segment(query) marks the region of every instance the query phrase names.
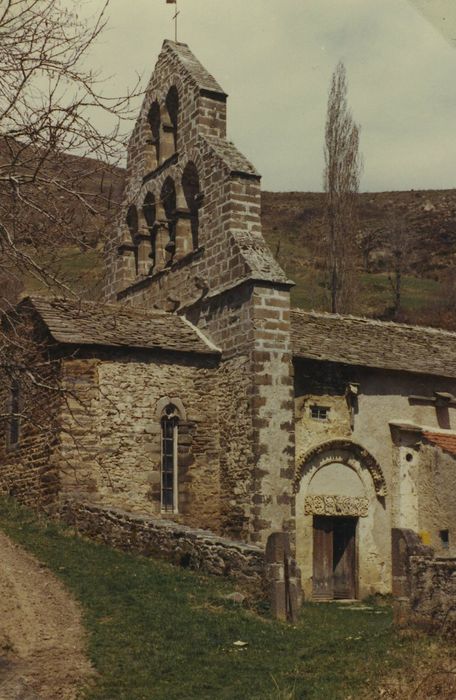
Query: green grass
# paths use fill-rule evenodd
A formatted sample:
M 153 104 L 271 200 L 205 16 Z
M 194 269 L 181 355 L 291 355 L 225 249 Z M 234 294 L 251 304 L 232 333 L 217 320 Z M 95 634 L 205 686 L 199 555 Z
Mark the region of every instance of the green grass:
M 363 273 L 359 281 L 360 288 L 358 297 L 354 305 L 353 313 L 365 315 L 380 314 L 384 312 L 386 308 L 392 305 L 392 296 L 390 283 L 387 273 L 379 273 L 373 274 Z M 296 282 L 296 286 L 292 289 L 291 294 L 292 306 L 309 310 L 328 310 L 327 296 L 325 292 L 322 272 L 309 269 L 302 269 L 296 274 L 291 274 L 292 279 Z M 429 308 L 438 301 L 441 295 L 441 285 L 434 280 L 419 278 L 411 276 L 404 276 L 402 282 L 402 310 L 407 313 L 418 312 Z
M 95 298 L 100 291 L 103 268 L 103 264 L 101 251 L 97 249 L 82 250 L 76 247 L 67 246 L 59 250 L 46 253 L 38 262 L 49 272 L 73 290 L 88 299 Z M 24 278 L 25 291 L 30 294 L 49 294 L 49 289 L 47 284 L 29 272 Z M 48 280 L 52 290 L 57 294 L 63 294 L 62 288 Z
M 386 605 L 357 610 L 338 604 L 304 604 L 298 626 L 294 627 L 274 621 L 223 599 L 223 594 L 240 588 L 234 583 L 223 579 L 205 577 L 158 561 L 119 552 L 74 536 L 70 531 L 20 508 L 12 501 L 0 500 L 0 527 L 39 558 L 61 579 L 82 604 L 89 637 L 88 653 L 99 674 L 95 685 L 87 691 L 87 698 L 109 700 L 195 699 L 200 700 L 263 700 L 273 698 L 336 700 L 346 698 L 374 697 L 377 686 L 391 670 L 410 660 L 411 651 L 419 644 L 425 654 L 426 639 L 418 641 L 398 636 L 392 628 L 390 608 Z M 237 640 L 249 642 L 247 647 L 238 650 L 233 644 Z
M 103 269 L 102 251 L 95 249 L 81 250 L 75 247 L 65 247 L 53 253 L 48 251 L 40 262 L 68 286 L 89 299 L 99 298 Z M 296 285 L 291 291 L 292 306 L 308 310 L 328 310 L 328 295 L 324 288 L 323 273 L 309 266 L 310 253 L 304 246 L 297 251 L 296 246 L 290 238 L 286 236 L 280 240 L 279 261 Z M 362 273 L 359 282 L 359 291 L 354 302 L 352 313 L 369 316 L 382 314 L 392 303 L 392 293 L 387 273 Z M 437 281 L 411 276 L 404 276 L 402 286 L 402 311 L 414 318 L 414 314 L 428 309 L 442 298 L 442 287 Z M 25 290 L 29 293 L 50 293 L 45 284 L 29 274 L 24 278 Z M 273 252 L 277 252 L 277 241 L 273 239 L 269 241 Z M 54 285 L 55 293 L 62 294 L 62 289 Z

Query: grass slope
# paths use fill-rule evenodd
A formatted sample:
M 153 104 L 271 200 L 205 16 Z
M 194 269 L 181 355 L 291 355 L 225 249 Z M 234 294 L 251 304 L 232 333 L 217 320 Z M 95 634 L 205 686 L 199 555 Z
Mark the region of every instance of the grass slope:
M 74 536 L 70 531 L 31 514 L 4 498 L 0 503 L 0 528 L 28 549 L 60 577 L 83 606 L 89 638 L 89 655 L 98 672 L 97 682 L 84 696 L 91 700 L 174 700 L 186 698 L 228 700 L 264 700 L 270 698 L 338 700 L 344 698 L 378 697 L 376 689 L 383 680 L 417 653 L 426 657 L 430 643 L 426 638 L 413 639 L 396 635 L 391 624 L 391 612 L 389 606 L 305 605 L 296 628 L 282 624 L 225 600 L 221 596 L 237 587 L 233 582 L 203 576 L 143 557 L 119 552 Z M 238 639 L 249 643 L 243 649 L 233 645 Z

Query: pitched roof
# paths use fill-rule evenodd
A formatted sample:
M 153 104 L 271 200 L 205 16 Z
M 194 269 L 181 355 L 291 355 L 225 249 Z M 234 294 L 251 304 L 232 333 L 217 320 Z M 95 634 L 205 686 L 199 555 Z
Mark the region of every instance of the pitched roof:
M 224 138 L 206 134 L 202 137 L 210 146 L 231 172 L 242 174 L 257 178 L 260 178 L 259 173 L 246 157 L 239 151 L 233 143 Z
M 440 433 L 427 431 L 423 431 L 423 437 L 428 441 L 436 445 L 442 449 L 452 454 L 452 455 L 456 455 L 456 433 Z
M 88 345 L 101 345 L 113 347 L 127 347 L 204 354 L 219 354 L 220 352 L 198 329 L 185 319 L 179 316 L 156 310 L 149 311 L 113 304 L 102 304 L 86 301 L 76 301 L 59 298 L 34 297 L 25 298 L 20 305 L 31 305 L 44 323 L 55 341 L 65 344 Z
M 226 94 L 215 79 L 206 69 L 195 56 L 186 43 L 177 43 L 170 40 L 164 40 L 163 49 L 167 49 L 171 51 L 177 56 L 189 75 L 200 90 L 207 90 L 211 92 L 215 92 L 225 96 Z
M 456 378 L 456 333 L 438 329 L 400 324 L 350 316 L 292 310 L 291 319 L 293 354 L 297 357 L 335 362 L 344 364 L 435 375 Z

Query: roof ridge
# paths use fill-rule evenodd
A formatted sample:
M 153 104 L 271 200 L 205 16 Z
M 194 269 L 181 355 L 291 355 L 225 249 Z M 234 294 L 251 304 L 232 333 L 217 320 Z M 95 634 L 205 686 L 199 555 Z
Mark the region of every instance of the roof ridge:
M 181 42 L 177 42 L 167 39 L 163 43 L 161 52 L 169 48 L 182 64 L 188 75 L 194 83 L 200 89 L 206 89 L 220 94 L 226 97 L 226 93 L 214 77 L 197 57 L 190 48 L 188 44 Z
M 292 307 L 291 311 L 303 315 L 311 316 L 317 318 L 321 318 L 360 321 L 381 327 L 391 327 L 397 329 L 404 329 L 421 331 L 444 335 L 451 337 L 456 337 L 456 331 L 452 331 L 447 329 L 403 323 L 391 321 L 385 321 L 364 316 L 358 316 L 350 314 L 340 314 L 328 312 L 311 310 L 309 311 L 303 309 Z
M 30 300 L 32 304 L 36 301 L 46 302 L 52 305 L 60 302 L 74 308 L 84 305 L 88 306 L 92 306 L 98 309 L 103 308 L 118 312 L 126 311 L 131 314 L 138 315 L 171 316 L 176 315 L 157 308 L 148 309 L 144 307 L 135 307 L 124 304 L 83 299 L 71 299 L 67 297 L 54 297 L 32 294 L 34 295 L 28 295 L 20 301 Z

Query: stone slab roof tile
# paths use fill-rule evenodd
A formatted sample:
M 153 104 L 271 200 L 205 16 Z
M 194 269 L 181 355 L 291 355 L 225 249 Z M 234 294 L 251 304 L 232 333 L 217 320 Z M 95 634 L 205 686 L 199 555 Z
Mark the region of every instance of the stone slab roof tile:
M 254 280 L 283 284 L 291 287 L 294 283 L 287 276 L 272 254 L 267 244 L 262 237 L 251 237 L 247 240 L 246 238 L 240 236 L 237 240 L 244 259 L 249 267 L 250 273 L 249 277 Z
M 259 178 L 260 174 L 250 162 L 236 147 L 232 142 L 220 137 L 206 134 L 200 137 L 208 143 L 211 148 L 229 169 L 233 173 L 245 174 Z
M 127 347 L 201 354 L 219 354 L 220 352 L 198 329 L 185 319 L 179 316 L 159 311 L 148 311 L 112 304 L 100 304 L 95 302 L 39 297 L 34 296 L 24 300 L 21 304 L 31 304 L 42 320 L 55 340 L 60 343 L 82 345 L 99 345 L 113 347 Z
M 386 322 L 357 317 L 305 311 L 294 309 L 291 315 L 293 354 L 298 357 L 335 362 L 346 364 L 456 378 L 456 333 L 438 329 Z
M 187 44 L 174 42 L 170 40 L 165 40 L 163 47 L 171 50 L 178 58 L 199 88 L 226 95 L 226 94 L 215 79 L 198 60 L 189 48 Z

